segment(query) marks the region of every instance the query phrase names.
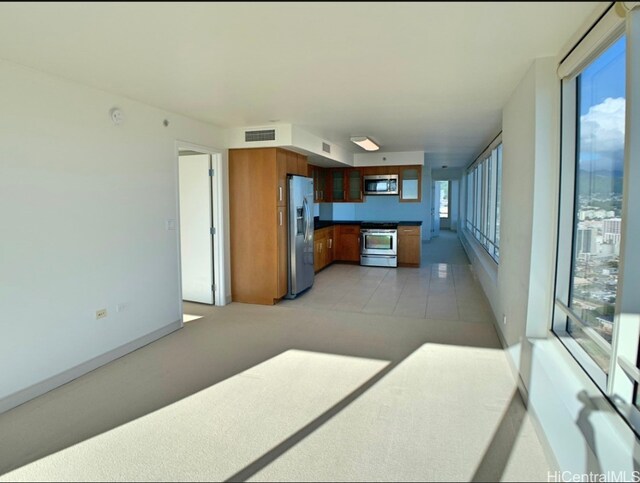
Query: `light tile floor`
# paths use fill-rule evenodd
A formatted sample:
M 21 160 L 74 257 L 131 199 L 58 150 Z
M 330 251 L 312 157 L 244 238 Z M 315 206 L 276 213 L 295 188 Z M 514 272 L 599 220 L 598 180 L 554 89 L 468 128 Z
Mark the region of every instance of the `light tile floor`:
M 459 264 L 434 262 L 435 256 L 424 257 L 432 262 L 422 262 L 421 268 L 392 268 L 372 267 L 335 263 L 317 274 L 312 288 L 294 300 L 284 300 L 279 304 L 284 307 L 297 307 L 388 315 L 404 317 L 491 323 L 493 319 L 492 310 L 469 264 Z M 438 240 L 424 244 L 423 253 L 439 252 L 439 260 L 460 262 L 466 260 L 457 253 L 462 249 L 456 237 L 448 234 Z

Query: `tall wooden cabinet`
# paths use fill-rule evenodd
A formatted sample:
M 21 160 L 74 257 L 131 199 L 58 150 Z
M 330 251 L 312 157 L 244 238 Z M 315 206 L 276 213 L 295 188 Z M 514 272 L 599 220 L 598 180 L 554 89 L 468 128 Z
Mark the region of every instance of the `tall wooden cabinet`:
M 272 304 L 286 295 L 288 279 L 288 252 L 287 248 L 288 220 L 286 178 L 288 174 L 307 175 L 306 157 L 280 148 L 258 148 L 254 149 L 229 149 L 229 187 L 230 205 L 231 279 L 232 301 L 261 304 Z

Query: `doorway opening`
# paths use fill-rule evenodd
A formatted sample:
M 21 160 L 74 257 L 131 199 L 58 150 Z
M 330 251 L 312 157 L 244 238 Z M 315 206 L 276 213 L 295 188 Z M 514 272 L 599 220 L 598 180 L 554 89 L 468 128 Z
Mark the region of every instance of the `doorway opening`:
M 459 180 L 455 179 L 449 179 L 447 180 L 434 180 L 432 186 L 432 197 L 433 209 L 431 210 L 432 218 L 432 237 L 438 237 L 441 229 L 456 232 L 458 228 L 459 192 Z
M 184 143 L 177 143 L 178 175 L 178 235 L 180 278 L 180 301 L 184 323 L 202 318 L 208 306 L 225 304 L 221 273 L 224 269 L 220 232 L 222 215 L 220 178 L 221 154 L 211 149 Z M 189 308 L 185 310 L 187 304 Z

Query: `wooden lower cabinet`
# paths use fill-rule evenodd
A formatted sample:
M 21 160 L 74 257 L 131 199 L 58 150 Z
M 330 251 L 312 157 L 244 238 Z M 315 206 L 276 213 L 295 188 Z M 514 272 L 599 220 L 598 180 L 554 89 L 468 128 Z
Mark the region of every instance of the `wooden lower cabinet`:
M 356 262 L 360 261 L 360 225 L 336 225 L 336 229 L 338 233 L 335 254 L 336 260 Z
M 317 230 L 314 234 L 314 271 L 317 272 L 326 266 L 325 259 L 326 261 L 326 236 L 325 232 L 321 230 Z
M 323 228 L 315 231 L 314 236 L 314 268 L 316 272 L 321 270 L 335 261 L 344 261 L 359 262 L 359 225 L 348 226 L 336 225 L 327 228 Z
M 421 237 L 421 226 L 398 226 L 398 243 L 397 247 L 398 251 L 398 266 L 420 267 L 422 242 Z
M 324 263 L 325 261 L 325 266 L 331 264 L 335 259 L 335 227 L 326 228 L 326 249 Z

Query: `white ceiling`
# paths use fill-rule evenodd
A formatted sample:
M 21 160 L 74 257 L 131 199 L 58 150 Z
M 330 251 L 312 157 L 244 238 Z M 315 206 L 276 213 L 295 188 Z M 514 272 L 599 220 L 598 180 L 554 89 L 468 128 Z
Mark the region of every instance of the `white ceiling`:
M 221 3 L 25 3 L 0 3 L 0 58 L 45 71 L 223 127 L 260 126 L 273 121 L 296 124 L 350 150 L 350 135 L 368 135 L 379 141 L 384 151 L 424 150 L 435 165 L 461 166 L 471 161 L 501 128 L 501 109 L 535 57 L 556 55 L 598 4 L 591 2 L 537 2 L 417 3 L 413 2 Z

